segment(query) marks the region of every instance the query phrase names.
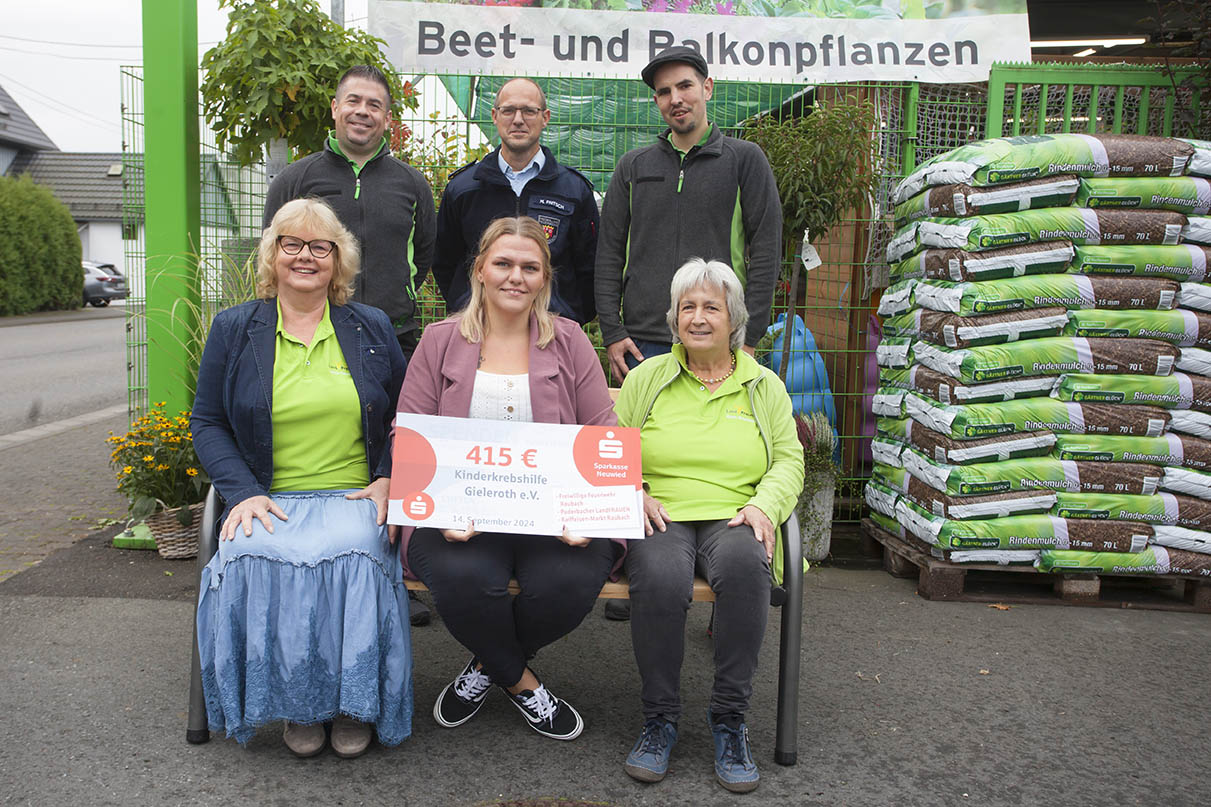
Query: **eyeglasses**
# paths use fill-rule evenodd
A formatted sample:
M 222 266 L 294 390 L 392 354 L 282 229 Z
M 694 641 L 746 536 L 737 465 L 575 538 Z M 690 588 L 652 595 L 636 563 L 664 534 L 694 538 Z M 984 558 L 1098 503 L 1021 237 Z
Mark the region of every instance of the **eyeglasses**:
M 337 247 L 334 241 L 322 239 L 316 239 L 305 241 L 296 237 L 281 234 L 277 239 L 278 246 L 288 255 L 299 255 L 305 245 L 315 259 L 323 259 L 332 253 Z
M 507 119 L 514 118 L 516 114 L 520 112 L 525 120 L 532 120 L 539 116 L 545 109 L 527 106 L 506 106 L 504 107 L 495 107 L 495 110 L 501 115 Z

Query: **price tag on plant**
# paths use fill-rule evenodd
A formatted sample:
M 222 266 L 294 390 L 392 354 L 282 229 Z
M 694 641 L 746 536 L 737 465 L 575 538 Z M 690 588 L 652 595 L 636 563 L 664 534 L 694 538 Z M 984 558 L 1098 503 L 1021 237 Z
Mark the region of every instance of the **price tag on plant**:
M 566 527 L 572 533 L 588 537 L 642 539 L 642 478 L 639 430 L 632 428 L 522 423 L 398 413 L 396 423 L 388 519 L 393 524 L 464 529 L 472 522 L 478 531 L 557 535 Z

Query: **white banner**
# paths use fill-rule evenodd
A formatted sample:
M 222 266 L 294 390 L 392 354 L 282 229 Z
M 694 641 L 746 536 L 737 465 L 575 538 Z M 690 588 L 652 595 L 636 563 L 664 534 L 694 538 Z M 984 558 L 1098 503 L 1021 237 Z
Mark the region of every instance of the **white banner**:
M 539 8 L 370 0 L 369 32 L 387 41 L 387 57 L 402 73 L 461 73 L 477 75 L 560 75 L 638 79 L 641 68 L 656 54 L 673 45 L 693 46 L 706 58 L 712 77 L 728 80 L 810 84 L 849 81 L 915 81 L 931 83 L 957 83 L 987 80 L 992 62 L 1030 62 L 1028 18 L 1026 14 L 977 15 L 927 20 L 733 16 Z

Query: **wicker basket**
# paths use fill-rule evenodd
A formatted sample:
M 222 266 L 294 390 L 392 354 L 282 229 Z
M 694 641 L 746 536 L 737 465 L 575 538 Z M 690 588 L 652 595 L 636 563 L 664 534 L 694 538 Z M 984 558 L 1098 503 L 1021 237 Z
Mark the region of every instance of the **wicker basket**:
M 198 521 L 204 502 L 187 506 L 190 522 L 186 525 L 182 525 L 177 514 L 184 508 L 176 508 L 159 511 L 146 519 L 146 523 L 156 542 L 159 555 L 166 559 L 185 559 L 197 557 L 198 551 Z

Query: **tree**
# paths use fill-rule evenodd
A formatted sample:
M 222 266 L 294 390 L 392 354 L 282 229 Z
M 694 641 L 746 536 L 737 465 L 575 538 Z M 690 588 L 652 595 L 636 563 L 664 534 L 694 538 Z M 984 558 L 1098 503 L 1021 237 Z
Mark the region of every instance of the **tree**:
M 393 112 L 419 106 L 414 88 L 401 82 L 380 50 L 383 40 L 358 30 L 343 29 L 326 16 L 314 0 L 220 0 L 220 8 L 230 8 L 226 38 L 201 58 L 205 77 L 200 88 L 206 120 L 216 134 L 220 149 L 230 149 L 243 166 L 260 161 L 264 144 L 282 138 L 297 153 L 307 154 L 321 146 L 331 125 L 330 102 L 340 76 L 352 65 L 367 64 L 380 68 L 388 78 L 394 100 Z
M 83 290 L 82 247 L 75 223 L 68 209 L 47 189 L 37 185 L 26 175 L 16 178 L 0 177 L 0 316 L 26 313 L 35 311 L 77 308 L 81 305 Z

